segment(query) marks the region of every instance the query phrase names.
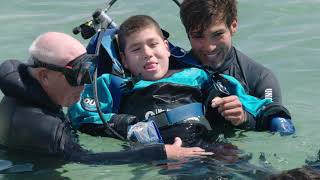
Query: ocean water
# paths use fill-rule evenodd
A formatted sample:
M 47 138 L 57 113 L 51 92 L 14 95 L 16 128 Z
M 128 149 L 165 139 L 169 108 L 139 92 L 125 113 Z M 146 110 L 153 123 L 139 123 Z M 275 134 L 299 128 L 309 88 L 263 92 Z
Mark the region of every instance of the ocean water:
M 263 1 L 253 0 L 238 0 L 239 28 L 232 41 L 236 47 L 248 55 L 272 70 L 278 78 L 281 84 L 284 103 L 291 112 L 297 130 L 295 136 L 282 137 L 277 134 L 273 134 L 266 132 L 238 132 L 237 136 L 228 140 L 244 151 L 252 155 L 249 163 L 255 166 L 271 166 L 276 172 L 303 166 L 306 160 L 315 159 L 320 148 L 319 117 L 320 85 L 318 81 L 320 77 L 320 33 L 319 13 L 320 0 L 267 0 Z M 106 7 L 107 1 L 99 0 L 92 1 L 78 0 L 58 0 L 54 1 L 44 0 L 18 0 L 10 1 L 0 0 L 1 4 L 0 9 L 0 62 L 9 59 L 18 59 L 24 61 L 28 58 L 27 49 L 35 37 L 44 32 L 51 31 L 57 31 L 72 34 L 72 29 L 90 18 L 95 9 Z M 58 162 L 52 158 L 42 158 L 39 162 L 35 156 L 18 157 L 5 151 L 0 151 L 0 178 L 7 179 L 112 179 L 178 179 L 184 177 L 197 179 L 216 170 L 203 163 L 186 166 L 184 170 L 172 170 L 150 164 L 108 165 L 87 165 L 75 163 Z M 187 49 L 190 47 L 183 28 L 180 22 L 178 7 L 170 0 L 118 0 L 108 13 L 117 23 L 121 23 L 126 17 L 136 14 L 147 14 L 152 16 L 166 29 L 171 33 L 169 40 Z M 87 135 L 80 135 L 80 141 L 86 148 L 96 151 L 116 151 L 122 149 L 122 142 L 112 139 L 91 137 Z M 231 168 L 225 170 L 226 174 L 238 174 L 239 168 Z M 88 41 L 79 36 L 72 35 L 86 45 Z M 234 179 L 244 179 L 250 177 L 238 175 Z M 9 170 L 1 171 L 3 167 L 13 166 Z M 248 164 L 241 164 L 242 168 Z M 220 167 L 229 167 L 222 164 Z M 261 157 L 265 158 L 262 162 Z

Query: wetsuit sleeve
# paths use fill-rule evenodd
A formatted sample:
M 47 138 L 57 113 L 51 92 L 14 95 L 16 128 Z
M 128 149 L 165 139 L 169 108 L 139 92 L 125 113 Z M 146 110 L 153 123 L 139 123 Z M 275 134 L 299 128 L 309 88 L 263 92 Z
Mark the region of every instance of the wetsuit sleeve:
M 228 83 L 227 87 L 230 93 L 234 95 L 238 96 L 246 112 L 246 115 L 247 121 L 238 127 L 242 129 L 255 129 L 256 125 L 256 121 L 258 118 L 260 113 L 264 108 L 264 107 L 272 102 L 270 99 L 260 99 L 256 97 L 251 96 L 247 94 L 242 86 L 239 81 L 232 77 L 227 75 L 223 75 L 223 77 L 227 79 Z
M 270 99 L 274 102 L 282 104 L 282 101 L 281 90 L 279 82 L 274 74 L 269 69 L 265 69 L 260 75 L 260 79 L 257 84 L 256 86 L 255 95 L 257 98 L 264 99 Z
M 282 99 L 280 86 L 278 81 L 275 75 L 268 69 L 264 69 L 260 75 L 260 79 L 257 84 L 255 92 L 255 96 L 260 99 L 270 99 L 274 102 L 278 104 L 282 104 Z M 262 128 L 256 123 L 257 119 L 257 118 L 253 116 L 249 113 L 247 111 L 247 121 L 241 125 L 240 124 L 239 128 L 244 129 L 248 129 L 265 130 L 269 130 L 269 128 Z
M 282 103 L 282 99 L 280 86 L 279 82 L 274 74 L 269 69 L 265 68 L 261 71 L 258 82 L 257 83 L 255 91 L 255 97 L 259 98 L 260 99 L 268 99 L 272 100 L 272 101 L 280 104 Z M 255 117 L 251 114 L 247 112 L 247 121 L 241 125 L 240 124 L 239 128 L 244 129 L 248 129 L 265 130 L 269 130 L 269 128 L 262 128 L 258 125 L 257 120 L 260 120 Z
M 97 111 L 95 101 L 94 103 L 93 89 L 93 85 L 86 85 L 83 93 L 82 93 L 80 101 L 78 102 L 70 108 L 69 107 L 68 114 L 69 118 L 71 121 L 73 126 L 81 132 L 95 136 L 106 136 L 115 138 L 119 138 L 104 125 Z M 125 114 L 116 114 L 112 112 L 115 106 L 117 106 L 114 101 L 112 95 L 110 91 L 110 85 L 113 86 L 111 83 L 111 75 L 105 74 L 97 79 L 98 95 L 100 103 L 101 110 L 104 115 L 105 121 L 108 122 L 111 127 L 118 132 L 121 136 L 126 137 L 127 135 L 127 130 L 128 126 L 137 123 L 138 119 L 134 116 Z M 114 88 L 113 91 L 119 90 Z
M 260 69 L 259 75 L 259 79 L 257 81 L 256 88 L 254 92 L 254 96 L 260 99 L 269 99 L 273 101 L 281 104 L 282 103 L 282 99 L 280 86 L 278 81 L 275 75 L 268 69 L 264 67 L 263 68 L 258 68 L 256 69 Z M 246 111 L 247 121 L 239 126 L 238 127 L 242 129 L 243 129 L 270 130 L 268 129 L 262 129 L 257 127 L 257 123 L 256 122 L 258 119 L 247 111 L 248 110 L 244 110 Z
M 127 137 L 128 127 L 129 126 L 138 123 L 139 121 L 136 117 L 136 116 L 125 114 L 116 114 L 111 117 L 111 118 L 108 123 L 115 131 L 123 137 Z M 89 134 L 93 136 L 104 136 L 116 138 L 120 138 L 111 131 L 103 124 L 84 123 L 86 124 L 82 124 L 79 128 L 79 132 L 80 131 L 83 133 Z
M 239 124 L 238 128 L 248 130 L 252 130 L 256 129 L 256 118 L 248 112 L 245 110 L 244 109 L 246 117 L 246 121 L 240 125 Z
M 138 149 L 133 149 L 125 151 L 113 152 L 103 152 L 95 153 L 82 148 L 74 139 L 72 135 L 71 135 L 69 131 L 64 131 L 62 135 L 61 142 L 61 147 L 63 155 L 66 160 L 76 162 L 90 164 L 120 164 L 129 163 L 144 162 L 148 162 L 167 159 L 165 148 L 163 144 L 158 144 L 148 145 Z
M 102 125 L 103 123 L 99 116 L 94 99 L 93 92 L 93 85 L 87 83 L 79 101 L 68 109 L 68 116 L 71 121 L 74 128 L 79 129 L 83 125 L 87 124 Z M 115 113 L 112 113 L 113 105 L 113 100 L 110 92 L 108 88 L 110 82 L 111 76 L 108 74 L 104 74 L 97 79 L 98 94 L 100 105 L 101 110 L 104 115 L 105 121 L 109 121 Z
M 255 87 L 256 87 L 254 91 L 254 96 L 260 99 L 269 99 L 273 101 L 281 104 L 282 103 L 282 99 L 280 85 L 275 75 L 268 69 L 264 67 L 263 68 L 257 68 L 257 70 L 261 69 L 259 73 L 258 72 L 255 74 L 260 74 L 258 80 L 251 79 L 253 80 L 251 81 L 256 81 L 257 83 Z M 242 129 L 256 129 L 257 131 L 257 122 L 256 124 L 257 118 L 251 114 L 250 114 L 245 108 L 247 121 L 239 126 L 238 127 Z M 267 130 L 269 129 L 265 129 L 263 130 Z

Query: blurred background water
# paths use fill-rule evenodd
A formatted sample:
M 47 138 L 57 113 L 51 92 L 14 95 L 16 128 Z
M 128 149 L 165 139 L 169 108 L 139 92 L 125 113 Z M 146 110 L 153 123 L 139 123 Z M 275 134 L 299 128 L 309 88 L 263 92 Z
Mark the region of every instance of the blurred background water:
M 297 131 L 295 136 L 283 137 L 265 132 L 239 132 L 237 136 L 229 140 L 247 153 L 252 153 L 250 163 L 254 165 L 261 165 L 260 157 L 264 153 L 265 164 L 269 164 L 276 170 L 286 170 L 304 165 L 306 159 L 315 159 L 320 146 L 319 119 L 318 113 L 320 109 L 319 105 L 320 98 L 319 94 L 320 64 L 319 60 L 320 52 L 320 36 L 319 32 L 320 0 L 267 0 L 263 1 L 253 0 L 238 0 L 239 28 L 233 39 L 234 45 L 249 56 L 273 70 L 281 84 L 284 104 L 290 109 Z M 35 37 L 46 31 L 59 31 L 72 35 L 72 29 L 90 18 L 95 9 L 105 7 L 107 1 L 103 0 L 88 1 L 84 0 L 58 0 L 54 1 L 48 0 L 0 0 L 0 62 L 9 59 L 19 59 L 24 61 L 28 58 L 27 49 Z M 105 165 L 96 166 L 73 163 L 56 162 L 53 158 L 44 158 L 40 161 L 36 161 L 34 156 L 19 158 L 4 151 L 0 151 L 0 167 L 13 166 L 10 170 L 0 174 L 0 178 L 11 179 L 108 179 L 175 179 L 176 176 L 189 174 L 193 178 L 201 177 L 201 172 L 215 171 L 209 168 L 201 167 L 191 167 L 187 171 L 171 173 L 151 164 Z M 189 49 L 189 44 L 179 18 L 179 9 L 171 0 L 118 0 L 108 13 L 119 25 L 128 16 L 136 14 L 147 14 L 152 16 L 166 29 L 171 33 L 170 40 L 178 45 Z M 80 142 L 86 147 L 95 151 L 114 151 L 122 149 L 122 142 L 106 138 L 96 138 L 85 135 L 80 135 Z M 89 42 L 73 35 L 85 45 Z

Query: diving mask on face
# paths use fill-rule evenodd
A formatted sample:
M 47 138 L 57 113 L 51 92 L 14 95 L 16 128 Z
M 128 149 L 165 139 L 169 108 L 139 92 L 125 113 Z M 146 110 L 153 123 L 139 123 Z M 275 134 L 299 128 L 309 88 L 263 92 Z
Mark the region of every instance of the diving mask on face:
M 86 53 L 84 53 L 68 63 L 67 65 L 63 67 L 52 64 L 42 62 L 38 59 L 34 57 L 30 57 L 34 60 L 34 65 L 31 66 L 35 68 L 40 67 L 41 67 L 54 71 L 60 72 L 63 73 L 66 79 L 71 86 L 80 86 L 86 84 L 91 84 L 90 71 L 90 69 L 95 62 L 97 58 L 95 55 L 91 55 Z

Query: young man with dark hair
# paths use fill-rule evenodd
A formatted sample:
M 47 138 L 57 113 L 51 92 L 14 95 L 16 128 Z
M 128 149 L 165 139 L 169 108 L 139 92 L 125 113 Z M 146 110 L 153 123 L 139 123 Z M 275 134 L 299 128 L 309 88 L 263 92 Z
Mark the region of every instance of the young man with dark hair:
M 180 13 L 180 17 L 190 41 L 192 48 L 188 55 L 190 58 L 185 61 L 210 67 L 214 71 L 235 77 L 241 83 L 248 94 L 261 99 L 267 98 L 281 105 L 281 92 L 278 80 L 270 70 L 253 60 L 235 48 L 232 44 L 232 37 L 236 32 L 238 27 L 237 6 L 236 0 L 184 0 L 181 5 Z M 228 96 L 213 100 L 218 111 L 224 118 L 219 121 L 228 121 L 234 126 L 247 129 L 256 129 L 257 126 L 256 121 L 251 115 L 244 110 L 242 104 L 236 96 Z M 216 111 L 212 111 L 206 114 L 208 119 L 215 117 Z M 218 121 L 217 124 L 225 124 Z

